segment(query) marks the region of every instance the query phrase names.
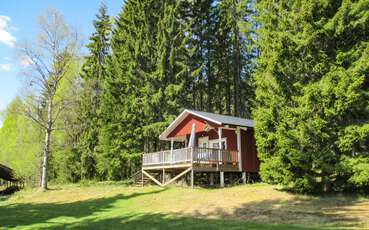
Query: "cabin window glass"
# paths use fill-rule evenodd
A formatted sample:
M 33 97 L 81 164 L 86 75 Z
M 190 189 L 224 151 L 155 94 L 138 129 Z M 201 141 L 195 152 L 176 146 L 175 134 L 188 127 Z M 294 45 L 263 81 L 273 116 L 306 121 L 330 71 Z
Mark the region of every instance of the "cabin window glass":
M 198 146 L 201 148 L 208 148 L 209 146 L 209 137 L 200 137 L 198 140 Z
M 218 149 L 219 149 L 219 140 L 217 139 L 213 139 L 215 140 L 211 140 L 210 143 L 211 148 Z M 222 142 L 221 140 L 222 145 L 222 149 L 226 149 L 225 150 L 227 149 L 226 138 L 222 138 Z

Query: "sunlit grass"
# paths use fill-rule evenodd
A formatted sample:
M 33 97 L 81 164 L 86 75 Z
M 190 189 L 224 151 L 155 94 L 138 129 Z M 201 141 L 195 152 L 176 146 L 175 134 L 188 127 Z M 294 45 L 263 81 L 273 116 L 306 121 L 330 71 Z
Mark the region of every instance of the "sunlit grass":
M 17 227 L 21 229 L 56 228 L 117 229 L 166 229 L 171 228 L 182 229 L 295 229 L 328 228 L 332 229 L 345 228 L 369 227 L 369 199 L 354 196 L 334 195 L 320 197 L 297 195 L 279 191 L 277 187 L 262 184 L 248 185 L 219 189 L 187 188 L 173 187 L 169 188 L 149 187 L 129 187 L 121 185 L 103 183 L 101 184 L 52 186 L 50 191 L 44 193 L 36 189 L 29 189 L 19 192 L 5 200 L 0 201 L 0 226 L 5 229 Z

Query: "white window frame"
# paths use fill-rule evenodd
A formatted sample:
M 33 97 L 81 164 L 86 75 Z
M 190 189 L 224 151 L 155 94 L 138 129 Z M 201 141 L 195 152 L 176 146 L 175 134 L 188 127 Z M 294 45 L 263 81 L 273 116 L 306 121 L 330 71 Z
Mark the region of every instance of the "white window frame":
M 214 148 L 213 145 L 215 143 L 219 143 L 219 139 L 211 139 L 213 140 L 209 140 L 209 148 Z M 221 139 L 222 142 L 226 142 L 225 143 L 224 147 L 225 145 L 225 150 L 229 149 L 227 147 L 227 138 L 225 137 Z
M 210 146 L 209 141 L 209 136 L 205 136 L 203 137 L 199 137 L 198 140 L 198 147 L 203 148 L 209 148 L 209 144 Z M 207 147 L 205 147 L 200 145 L 200 142 L 208 144 L 207 145 Z

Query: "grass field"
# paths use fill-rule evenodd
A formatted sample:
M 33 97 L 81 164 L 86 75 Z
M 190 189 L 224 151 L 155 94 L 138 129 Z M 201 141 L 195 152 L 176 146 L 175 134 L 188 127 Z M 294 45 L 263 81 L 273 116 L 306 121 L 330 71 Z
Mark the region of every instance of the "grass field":
M 16 228 L 21 229 L 226 229 L 335 229 L 339 228 L 346 229 L 369 228 L 369 199 L 356 196 L 333 195 L 322 197 L 295 195 L 280 191 L 275 187 L 261 184 L 247 185 L 221 189 L 195 189 L 175 187 L 171 188 L 147 187 L 127 187 L 123 185 L 109 184 L 96 184 L 92 185 L 73 185 L 53 186 L 51 191 L 44 193 L 35 189 L 21 191 L 10 197 L 0 197 L 0 229 Z

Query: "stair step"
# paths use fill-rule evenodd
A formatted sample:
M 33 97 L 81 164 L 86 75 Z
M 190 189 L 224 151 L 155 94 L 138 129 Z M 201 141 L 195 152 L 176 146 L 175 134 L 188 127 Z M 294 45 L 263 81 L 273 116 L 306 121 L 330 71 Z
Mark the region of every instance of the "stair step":
M 139 171 L 138 172 L 133 175 L 135 176 L 132 176 L 133 181 L 133 185 L 137 186 L 141 186 L 147 184 L 151 182 L 151 179 L 145 176 L 143 177 L 142 173 L 143 172 Z M 154 178 L 158 179 L 158 176 L 162 174 L 158 172 L 156 173 L 152 172 L 151 174 Z

